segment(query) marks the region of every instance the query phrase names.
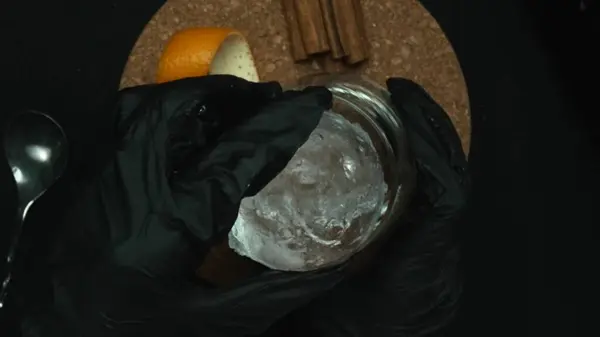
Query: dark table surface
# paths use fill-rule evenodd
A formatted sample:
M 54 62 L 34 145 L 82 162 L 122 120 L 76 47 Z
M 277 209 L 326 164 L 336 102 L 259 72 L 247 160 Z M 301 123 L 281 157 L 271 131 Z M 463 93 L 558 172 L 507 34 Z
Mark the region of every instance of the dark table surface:
M 447 34 L 459 58 L 469 90 L 473 129 L 470 163 L 474 185 L 472 206 L 461 233 L 464 240 L 467 281 L 464 306 L 454 331 L 464 335 L 467 330 L 487 335 L 582 335 L 591 323 L 591 311 L 582 309 L 596 302 L 598 278 L 593 271 L 597 252 L 595 224 L 600 223 L 596 196 L 600 186 L 595 115 L 600 109 L 595 105 L 597 64 L 598 23 L 591 18 L 598 2 L 591 1 L 588 11 L 581 11 L 577 1 L 537 1 L 421 0 Z M 162 0 L 63 0 L 51 1 L 4 2 L 0 11 L 0 31 L 3 35 L 0 128 L 11 113 L 24 107 L 47 111 L 64 125 L 73 145 L 72 160 L 64 185 L 85 170 L 91 153 L 102 148 L 103 131 L 110 123 L 108 116 L 128 53 L 144 25 L 161 4 Z M 0 252 L 4 250 L 15 207 L 14 185 L 4 159 L 0 159 Z M 60 186 L 32 210 L 29 235 L 43 238 L 45 233 L 51 232 L 64 192 Z M 0 336 L 14 336 L 17 320 L 10 309 L 0 311 Z

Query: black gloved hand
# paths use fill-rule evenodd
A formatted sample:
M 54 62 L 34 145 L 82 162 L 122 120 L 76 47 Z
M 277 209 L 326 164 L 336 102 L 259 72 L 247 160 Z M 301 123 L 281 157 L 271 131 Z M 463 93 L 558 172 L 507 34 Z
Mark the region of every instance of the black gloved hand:
M 210 76 L 124 90 L 117 105 L 117 147 L 111 159 L 94 179 L 74 192 L 74 200 L 49 262 L 54 296 L 53 302 L 27 315 L 24 336 L 233 336 L 259 333 L 280 317 L 336 284 L 342 278 L 337 269 L 316 273 L 287 273 L 268 271 L 229 290 L 208 289 L 194 283 L 192 275 L 211 246 L 224 239 L 235 221 L 241 199 L 258 191 L 282 170 L 319 122 L 322 112 L 331 107 L 331 94 L 325 88 L 311 88 L 298 92 L 283 92 L 277 83 L 255 84 L 231 76 Z
M 365 337 L 412 336 L 429 336 L 441 333 L 455 315 L 461 294 L 462 284 L 459 269 L 458 221 L 466 208 L 470 183 L 467 171 L 467 162 L 457 133 L 446 113 L 420 86 L 407 79 L 389 79 L 388 86 L 392 100 L 405 128 L 408 142 L 414 156 L 418 172 L 418 178 L 416 194 L 403 217 L 401 226 L 392 235 L 372 262 L 371 268 L 356 278 L 345 280 L 328 295 L 290 317 L 286 324 L 294 326 L 298 336 L 336 337 L 347 336 Z

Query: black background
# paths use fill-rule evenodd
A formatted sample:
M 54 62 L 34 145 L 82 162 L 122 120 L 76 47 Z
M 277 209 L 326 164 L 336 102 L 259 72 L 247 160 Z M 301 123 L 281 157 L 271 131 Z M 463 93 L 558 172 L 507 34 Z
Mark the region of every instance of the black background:
M 472 116 L 473 134 L 470 161 L 474 185 L 472 206 L 462 231 L 467 279 L 464 307 L 454 329 L 456 334 L 511 335 L 594 335 L 589 329 L 596 312 L 598 278 L 595 273 L 597 251 L 598 197 L 600 186 L 596 127 L 600 110 L 596 104 L 599 42 L 597 2 L 592 1 L 588 11 L 581 11 L 579 1 L 541 1 L 421 0 L 447 34 L 458 56 L 468 86 Z M 18 109 L 32 108 L 48 112 L 65 127 L 73 147 L 68 177 L 82 173 L 90 155 L 101 149 L 110 109 L 128 53 L 144 25 L 164 1 L 160 0 L 59 0 L 53 1 L 31 0 L 26 2 L 5 0 L 0 7 L 0 33 L 2 37 L 0 56 L 0 126 L 4 125 L 9 115 Z M 0 248 L 4 248 L 15 208 L 14 186 L 4 159 L 0 159 Z M 39 237 L 52 230 L 52 220 L 63 197 L 60 186 L 32 209 L 28 235 Z M 16 319 L 11 309 L 0 312 L 0 336 L 14 336 Z

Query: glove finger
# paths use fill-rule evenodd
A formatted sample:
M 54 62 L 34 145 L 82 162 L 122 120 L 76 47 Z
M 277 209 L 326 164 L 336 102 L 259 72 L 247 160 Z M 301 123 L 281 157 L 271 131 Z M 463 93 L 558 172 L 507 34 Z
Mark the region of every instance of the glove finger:
M 129 148 L 131 144 L 148 147 L 151 152 L 158 156 L 159 164 L 163 169 L 170 180 L 172 174 L 193 163 L 194 158 L 217 139 L 224 131 L 245 120 L 258 112 L 261 107 L 281 95 L 281 87 L 277 82 L 263 83 L 252 83 L 234 76 L 218 75 L 185 79 L 158 85 L 150 85 L 126 89 L 121 92 L 117 108 L 117 138 L 120 142 L 119 147 L 123 149 Z
M 171 187 L 175 202 L 186 225 L 194 238 L 207 247 L 206 243 L 221 239 L 231 228 L 237 216 L 240 200 L 251 191 L 259 190 L 284 168 L 300 146 L 305 142 L 320 120 L 323 111 L 331 107 L 331 95 L 326 88 L 312 88 L 298 93 L 286 93 L 279 99 L 273 101 L 249 119 L 223 134 L 212 148 L 208 149 L 206 155 L 196 158 L 196 162 L 180 172 L 172 181 Z
M 164 84 L 162 103 L 165 110 L 173 114 L 169 118 L 187 114 L 199 119 L 213 126 L 222 124 L 227 125 L 233 125 L 257 113 L 256 109 L 261 107 L 282 94 L 281 86 L 276 82 L 254 83 L 231 75 L 212 75 L 203 77 L 190 78 Z
M 182 109 L 183 113 L 171 119 L 169 123 L 169 138 L 167 146 L 168 155 L 166 172 L 178 171 L 188 166 L 209 147 L 216 142 L 225 131 L 246 120 L 255 114 L 264 106 L 281 95 L 281 87 L 277 82 L 263 83 L 253 83 L 237 78 L 229 76 L 210 76 L 210 86 L 204 96 L 188 101 Z
M 405 79 L 390 79 L 387 84 L 391 93 L 393 102 L 405 126 L 407 137 L 419 168 L 419 183 L 420 189 L 431 204 L 442 206 L 452 206 L 444 208 L 451 212 L 464 206 L 466 196 L 464 194 L 467 177 L 466 173 L 467 163 L 458 135 L 450 119 L 440 106 L 432 100 L 422 88 L 413 82 Z
M 408 130 L 418 134 L 421 141 L 427 141 L 433 148 L 447 159 L 452 167 L 466 169 L 466 158 L 463 151 L 460 139 L 449 117 L 445 112 L 429 95 L 421 86 L 409 80 L 400 78 L 392 78 L 387 81 L 388 88 L 391 94 L 392 100 Z
M 218 129 L 225 130 L 256 114 L 261 107 L 282 94 L 281 86 L 277 82 L 257 83 L 249 82 L 243 79 L 227 75 L 214 75 L 205 77 L 189 79 L 170 83 L 171 87 L 167 87 L 168 93 L 164 99 L 176 104 L 178 100 L 173 97 L 183 95 L 186 104 L 181 105 L 181 109 L 165 109 L 169 111 L 182 110 L 178 112 L 179 116 L 184 115 L 183 121 L 188 124 L 193 118 L 204 125 L 203 131 L 210 131 L 209 129 Z M 176 125 L 171 125 L 174 134 L 177 130 Z M 194 87 L 202 88 L 202 92 L 198 93 Z
M 149 129 L 155 130 L 162 124 L 166 125 L 170 134 L 181 134 L 189 136 L 188 140 L 194 143 L 204 143 L 211 133 L 205 131 L 215 129 L 221 129 L 245 119 L 257 112 L 258 108 L 280 95 L 282 91 L 280 86 L 277 82 L 259 83 L 253 83 L 234 76 L 224 75 L 215 75 L 203 77 L 188 78 L 168 83 L 131 88 L 121 91 L 117 106 L 117 132 L 121 139 L 128 140 L 146 136 L 145 131 Z M 188 126 L 187 130 L 196 130 L 196 132 L 181 130 L 182 126 Z

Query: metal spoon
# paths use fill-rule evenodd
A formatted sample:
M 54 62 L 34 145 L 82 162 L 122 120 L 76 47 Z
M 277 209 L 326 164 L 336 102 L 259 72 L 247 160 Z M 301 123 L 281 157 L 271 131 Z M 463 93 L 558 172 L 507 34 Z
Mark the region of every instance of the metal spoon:
M 4 136 L 4 146 L 7 159 L 10 166 L 17 186 L 18 198 L 18 209 L 14 232 L 6 259 L 6 274 L 3 279 L 0 290 L 0 308 L 3 307 L 7 292 L 12 276 L 12 266 L 15 256 L 24 221 L 31 206 L 62 174 L 66 167 L 68 153 L 68 141 L 62 128 L 54 119 L 43 113 L 31 111 L 27 111 L 17 115 L 8 123 Z

